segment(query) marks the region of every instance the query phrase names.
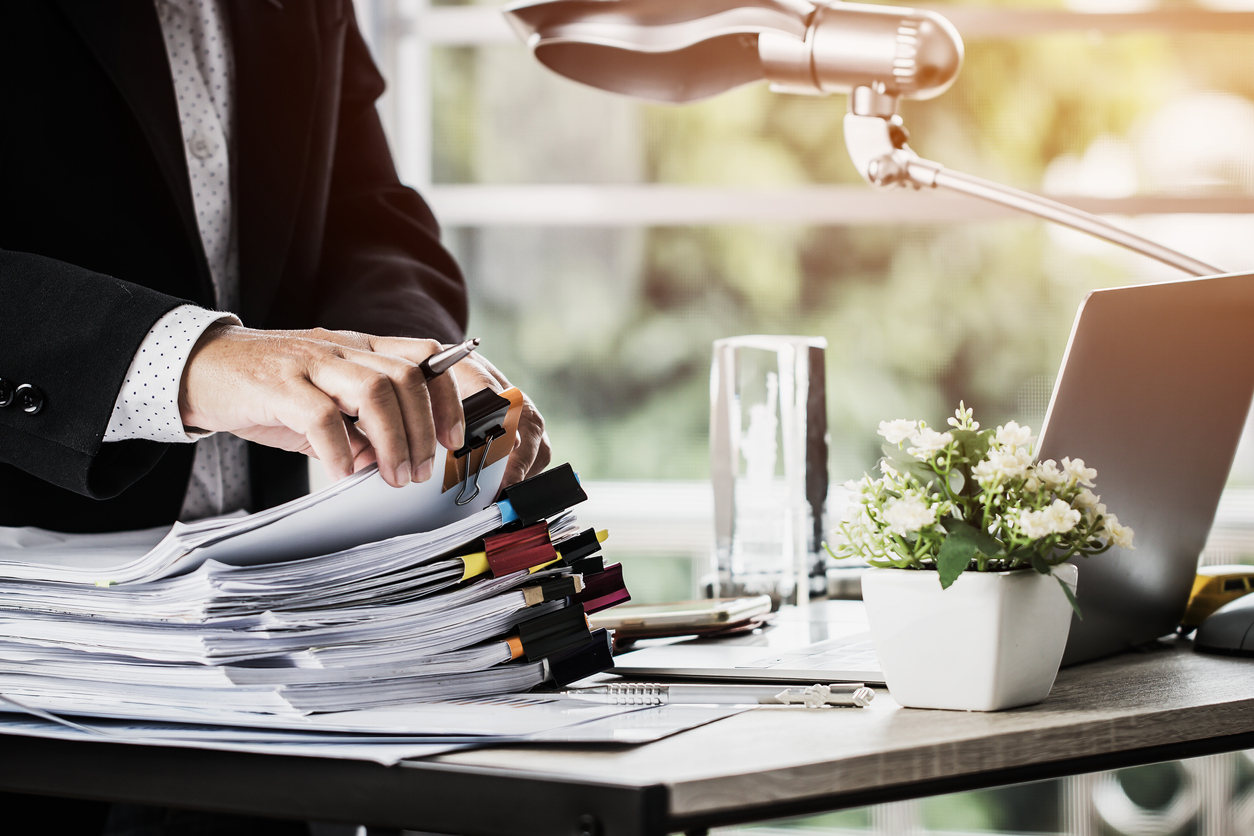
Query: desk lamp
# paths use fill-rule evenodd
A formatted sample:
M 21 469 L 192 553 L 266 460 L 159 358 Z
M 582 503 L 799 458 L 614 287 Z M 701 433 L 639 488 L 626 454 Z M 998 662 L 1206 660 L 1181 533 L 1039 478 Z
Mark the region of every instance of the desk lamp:
M 884 188 L 944 188 L 1007 206 L 1099 237 L 1199 277 L 1225 271 L 1128 232 L 1096 216 L 1058 202 L 945 168 L 912 152 L 898 107 L 901 98 L 930 99 L 942 94 L 955 81 L 964 57 L 961 36 L 947 20 L 934 12 L 842 2 L 812 3 L 805 0 L 522 0 L 505 7 L 505 15 L 540 63 L 563 76 L 607 91 L 668 103 L 692 102 L 764 78 L 774 91 L 815 95 L 848 94 L 848 112 L 844 118 L 845 143 L 856 169 L 870 184 Z

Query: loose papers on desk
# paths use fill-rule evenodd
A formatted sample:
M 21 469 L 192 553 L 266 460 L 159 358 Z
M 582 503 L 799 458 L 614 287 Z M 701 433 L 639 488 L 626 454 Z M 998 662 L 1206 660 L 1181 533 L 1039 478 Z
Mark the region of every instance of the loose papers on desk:
M 131 580 L 97 587 L 83 581 L 102 572 L 103 561 L 73 559 L 63 545 L 23 533 L 32 549 L 61 550 L 58 563 L 21 564 L 10 553 L 0 564 L 0 657 L 0 694 L 20 703 L 55 713 L 172 722 L 250 726 L 263 717 L 293 717 L 406 704 L 416 700 L 522 692 L 547 682 L 563 683 L 612 666 L 606 635 L 589 631 L 586 614 L 627 598 L 618 567 L 604 565 L 596 532 L 582 531 L 566 508 L 585 497 L 568 464 L 507 489 L 505 499 L 478 509 L 449 503 L 435 512 L 390 503 L 408 490 L 388 488 L 375 473 L 344 482 L 273 512 L 197 524 L 162 542 L 140 559 L 119 564 L 115 547 L 108 577 Z M 408 532 L 365 543 L 351 540 L 438 518 L 435 514 L 464 515 L 430 531 Z M 298 538 L 286 535 L 303 516 L 309 522 Z M 327 542 L 337 549 L 307 554 Z
M 511 697 L 427 703 L 396 709 L 310 716 L 302 726 L 295 721 L 266 718 L 287 726 L 242 728 L 153 721 L 75 718 L 70 722 L 0 712 L 0 733 L 88 742 L 107 742 L 372 761 L 386 765 L 477 745 L 511 743 L 638 744 L 648 742 L 745 711 L 747 706 L 692 705 L 643 707 L 597 706 L 602 711 L 588 711 L 589 703 L 558 695 L 520 695 Z M 433 730 L 425 734 L 414 729 Z

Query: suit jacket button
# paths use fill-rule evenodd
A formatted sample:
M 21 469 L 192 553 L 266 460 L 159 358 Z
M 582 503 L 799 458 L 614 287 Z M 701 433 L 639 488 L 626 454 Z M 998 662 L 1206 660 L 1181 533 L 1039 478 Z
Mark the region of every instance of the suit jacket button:
M 15 386 L 7 379 L 0 377 L 0 408 L 7 407 L 13 403 L 15 392 Z
M 30 384 L 22 384 L 16 388 L 15 397 L 17 403 L 25 413 L 32 415 L 39 413 L 44 405 L 44 395 L 40 389 Z

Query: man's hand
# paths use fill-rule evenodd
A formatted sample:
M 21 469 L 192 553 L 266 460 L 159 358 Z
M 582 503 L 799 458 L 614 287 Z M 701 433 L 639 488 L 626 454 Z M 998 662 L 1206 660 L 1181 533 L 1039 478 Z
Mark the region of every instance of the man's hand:
M 384 479 L 394 486 L 429 479 L 433 472 L 436 440 L 452 451 L 465 443 L 460 392 L 469 394 L 487 386 L 498 391 L 510 385 L 490 363 L 473 355 L 452 368 L 454 372 L 426 381 L 417 364 L 443 347 L 435 341 L 328 331 L 262 331 L 231 325 L 214 325 L 201 336 L 185 367 L 178 400 L 184 426 L 232 433 L 252 441 L 317 457 L 332 478 L 341 478 L 377 460 Z M 506 485 L 548 464 L 548 449 L 541 416 L 527 399 L 519 429 L 520 438 L 506 472 Z
M 544 419 L 529 397 L 523 392 L 523 404 L 518 426 L 518 438 L 503 476 L 502 485 L 508 486 L 544 470 L 549 464 L 551 457 L 550 441 L 545 430 Z M 512 387 L 509 381 L 484 357 L 476 353 L 455 364 L 450 371 L 457 378 L 459 391 L 470 394 L 485 388 L 498 392 Z

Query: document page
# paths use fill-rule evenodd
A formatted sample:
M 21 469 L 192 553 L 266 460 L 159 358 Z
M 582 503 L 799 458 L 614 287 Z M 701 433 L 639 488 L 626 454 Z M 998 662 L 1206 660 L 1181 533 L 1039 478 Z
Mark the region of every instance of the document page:
M 745 711 L 747 707 L 686 705 L 645 707 L 601 705 L 558 695 L 522 694 L 463 701 L 417 704 L 403 708 L 324 715 L 307 724 L 282 723 L 269 727 L 235 727 L 122 719 L 74 718 L 45 718 L 13 713 L 0 713 L 0 733 L 90 742 L 167 746 L 256 753 L 372 761 L 385 765 L 440 754 L 473 745 L 505 745 L 518 743 L 643 744 Z
M 157 545 L 170 532 L 170 526 L 131 531 L 79 534 L 57 532 L 31 527 L 0 527 L 0 562 L 12 562 L 97 572 L 136 561 Z
M 480 476 L 481 492 L 472 503 L 456 505 L 457 488 L 445 491 L 436 479 L 395 488 L 387 484 L 374 466 L 306 497 L 251 515 L 238 514 L 161 528 L 105 534 L 66 534 L 33 528 L 0 528 L 0 578 L 99 585 L 148 582 L 188 572 L 210 560 L 229 565 L 267 564 L 326 554 L 401 535 L 430 532 L 488 508 L 499 491 L 506 463 L 501 461 L 485 469 Z

